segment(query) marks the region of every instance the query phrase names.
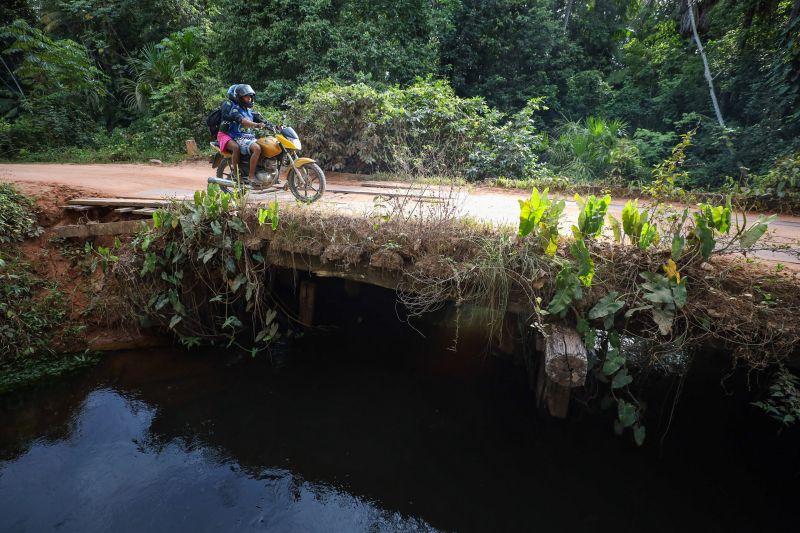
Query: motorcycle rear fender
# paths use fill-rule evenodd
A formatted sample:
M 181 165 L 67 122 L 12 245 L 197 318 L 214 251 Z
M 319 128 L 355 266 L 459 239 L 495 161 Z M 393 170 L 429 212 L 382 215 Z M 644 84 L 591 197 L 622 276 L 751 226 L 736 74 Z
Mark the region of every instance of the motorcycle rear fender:
M 293 166 L 298 169 L 306 165 L 311 163 L 315 163 L 316 161 L 310 158 L 302 157 L 300 158 L 299 158 L 295 161 Z

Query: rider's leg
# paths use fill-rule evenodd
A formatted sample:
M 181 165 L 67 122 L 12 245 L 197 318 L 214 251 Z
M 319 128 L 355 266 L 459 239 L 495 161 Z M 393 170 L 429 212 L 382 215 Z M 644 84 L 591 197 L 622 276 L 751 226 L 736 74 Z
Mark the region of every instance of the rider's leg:
M 261 146 L 254 142 L 250 145 L 249 149 L 251 153 L 249 172 L 249 179 L 252 181 L 255 177 L 255 173 L 258 160 L 261 154 Z
M 227 143 L 224 149 L 232 153 L 232 157 L 231 158 L 234 169 L 238 166 L 240 159 L 240 148 L 237 142 L 232 139 L 227 142 Z

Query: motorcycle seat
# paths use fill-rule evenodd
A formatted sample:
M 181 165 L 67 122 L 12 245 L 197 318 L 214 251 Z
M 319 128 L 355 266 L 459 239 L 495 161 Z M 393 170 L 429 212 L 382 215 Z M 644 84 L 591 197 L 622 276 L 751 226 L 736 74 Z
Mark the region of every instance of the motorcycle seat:
M 222 150 L 220 150 L 218 141 L 211 141 L 209 144 L 216 149 L 225 157 L 232 157 L 232 153 L 228 151 Z

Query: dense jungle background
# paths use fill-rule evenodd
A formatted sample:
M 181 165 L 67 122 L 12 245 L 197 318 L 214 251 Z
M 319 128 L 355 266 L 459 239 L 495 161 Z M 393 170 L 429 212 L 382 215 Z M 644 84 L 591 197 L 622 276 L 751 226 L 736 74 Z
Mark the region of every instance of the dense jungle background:
M 210 0 L 12 0 L 0 8 L 0 118 L 0 158 L 8 160 L 92 162 L 181 158 L 185 139 L 210 140 L 204 117 L 221 103 L 230 83 L 249 83 L 258 91 L 257 108 L 274 121 L 289 121 L 304 136 L 307 152 L 330 169 L 360 172 L 405 171 L 454 174 L 470 180 L 486 179 L 647 186 L 655 179 L 650 168 L 668 156 L 683 134 L 691 133 L 682 187 L 782 196 L 798 194 L 800 178 L 800 0 L 440 0 L 312 0 L 301 2 Z M 710 78 L 705 76 L 700 44 L 706 53 Z M 711 91 L 719 102 L 716 114 Z

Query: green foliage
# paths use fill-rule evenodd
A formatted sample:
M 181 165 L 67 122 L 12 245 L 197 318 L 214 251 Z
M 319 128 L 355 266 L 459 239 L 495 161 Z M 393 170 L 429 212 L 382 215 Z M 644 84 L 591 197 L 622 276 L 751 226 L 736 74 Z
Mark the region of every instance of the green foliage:
M 656 198 L 668 197 L 676 195 L 681 195 L 683 192 L 679 185 L 688 181 L 688 173 L 682 169 L 686 159 L 686 149 L 691 145 L 691 141 L 696 132 L 696 128 L 682 135 L 680 142 L 673 147 L 670 156 L 654 166 L 652 173 L 652 180 L 650 185 L 643 187 L 643 191 Z
M 547 137 L 537 128 L 536 113 L 549 109 L 543 105 L 544 97 L 535 97 L 528 101 L 521 111 L 515 114 L 501 126 L 489 125 L 485 141 L 471 149 L 469 156 L 469 165 L 466 171 L 466 177 L 470 179 L 507 178 L 520 180 L 549 178 L 551 174 L 540 160 L 541 153 L 545 151 L 547 146 Z
M 379 169 L 420 170 L 434 174 L 438 171 L 447 175 L 464 168 L 475 145 L 485 141 L 491 128 L 499 118 L 499 114 L 490 109 L 481 98 L 458 98 L 446 81 L 420 79 L 407 88 L 394 87 L 383 91 L 376 90 L 365 84 L 339 85 L 329 80 L 304 87 L 302 92 L 289 103 L 289 115 L 296 128 L 303 132 L 305 148 L 327 167 L 335 170 L 372 171 Z
M 662 335 L 669 335 L 678 310 L 686 304 L 687 298 L 686 279 L 681 279 L 679 275 L 675 277 L 668 278 L 659 274 L 650 272 L 646 272 L 639 274 L 646 282 L 642 284 L 643 298 L 651 303 L 635 310 L 641 310 L 650 309 L 654 320 Z
M 768 172 L 755 178 L 754 188 L 760 194 L 774 196 L 778 198 L 795 198 L 800 197 L 800 150 L 798 152 L 780 159 Z
M 656 224 L 649 221 L 649 212 L 644 209 L 640 211 L 638 208 L 638 198 L 633 201 L 629 200 L 624 207 L 622 213 L 622 227 L 623 233 L 617 241 L 621 241 L 623 235 L 629 238 L 630 242 L 637 245 L 643 250 L 658 242 L 659 236 Z
M 526 2 L 503 0 L 465 0 L 458 3 L 451 28 L 442 38 L 442 63 L 449 74 L 458 93 L 468 96 L 483 96 L 493 105 L 505 110 L 520 108 L 533 97 L 546 96 L 550 99 L 566 90 L 566 81 L 574 71 L 575 63 L 582 60 L 579 48 L 563 30 L 553 2 L 549 0 Z
M 614 316 L 625 305 L 623 301 L 618 300 L 619 293 L 615 291 L 611 291 L 597 302 L 588 313 L 588 318 L 593 320 L 602 318 L 604 321 L 604 329 L 609 330 L 613 326 Z
M 92 362 L 91 358 L 56 355 L 58 351 L 68 349 L 80 341 L 82 327 L 70 321 L 68 307 L 63 294 L 56 283 L 42 278 L 36 274 L 31 265 L 17 257 L 6 255 L 7 247 L 0 251 L 0 394 L 48 375 L 57 375 Z
M 8 243 L 38 236 L 42 233 L 42 229 L 37 223 L 36 208 L 34 202 L 26 196 L 18 192 L 12 184 L 0 183 L 0 243 Z
M 728 195 L 725 206 L 714 206 L 702 203 L 698 206 L 699 210 L 693 214 L 695 226 L 692 236 L 696 243 L 704 259 L 708 260 L 716 245 L 716 233 L 728 233 L 731 226 L 731 208 L 730 197 Z
M 556 289 L 547 309 L 548 313 L 557 315 L 564 317 L 573 301 L 581 299 L 583 293 L 581 287 L 581 281 L 569 265 L 565 265 L 561 270 L 556 277 Z
M 604 179 L 612 181 L 626 181 L 638 178 L 641 174 L 643 168 L 635 145 L 624 135 L 625 123 L 618 120 L 607 121 L 602 118 L 589 116 L 584 123 L 568 122 L 559 127 L 560 134 L 557 140 L 551 144 L 548 154 L 548 161 L 561 171 L 571 176 L 577 181 L 592 181 Z
M 244 199 L 221 191 L 217 185 L 211 183 L 205 191 L 196 191 L 193 202 L 158 211 L 153 214 L 153 228 L 139 234 L 133 244 L 138 272 L 130 272 L 146 289 L 135 289 L 130 296 L 148 319 L 174 332 L 186 346 L 196 346 L 202 343 L 224 343 L 228 346 L 239 345 L 249 334 L 249 350 L 254 354 L 264 349 L 278 334 L 277 314 L 266 305 L 267 294 L 263 279 L 265 266 L 263 256 L 245 249 L 244 241 L 248 233 L 248 222 L 242 215 L 247 209 Z M 273 227 L 277 228 L 277 210 L 274 205 L 258 214 L 261 224 L 271 215 Z M 203 290 L 196 289 L 198 280 L 202 280 Z
M 754 402 L 753 404 L 784 427 L 788 427 L 800 420 L 800 379 L 782 365 L 773 376 L 768 391 L 768 395 L 766 399 Z
M 611 199 L 610 195 L 606 195 L 601 198 L 591 195 L 584 199 L 579 195 L 575 194 L 575 200 L 580 210 L 578 220 L 578 224 L 576 228 L 579 233 L 575 238 L 593 237 L 597 237 L 601 234 L 608 209 Z
M 595 270 L 595 266 L 589 251 L 580 235 L 576 235 L 575 240 L 570 244 L 569 249 L 572 256 L 575 259 L 578 270 L 577 275 L 584 286 L 591 286 Z
M 548 199 L 548 191 L 546 187 L 540 195 L 538 189 L 534 188 L 530 200 L 519 200 L 520 208 L 520 219 L 518 235 L 524 237 L 532 233 L 539 238 L 545 253 L 552 256 L 556 252 L 559 236 L 559 220 L 565 208 L 566 203 L 562 200 L 554 202 Z
M 32 148 L 44 145 L 62 146 L 86 143 L 91 135 L 97 128 L 96 115 L 102 100 L 106 95 L 105 85 L 107 78 L 96 66 L 83 46 L 71 40 L 55 40 L 20 19 L 11 24 L 0 28 L 0 43 L 11 43 L 2 50 L 6 63 L 14 65 L 15 89 L 5 101 L 0 100 L 0 111 L 11 120 L 6 134 L 0 137 L 0 150 L 7 155 L 17 155 L 21 148 Z
M 261 225 L 265 224 L 267 220 L 269 220 L 273 231 L 277 230 L 279 223 L 279 205 L 276 199 L 275 201 L 270 202 L 267 208 L 259 208 L 258 213 L 258 223 Z

